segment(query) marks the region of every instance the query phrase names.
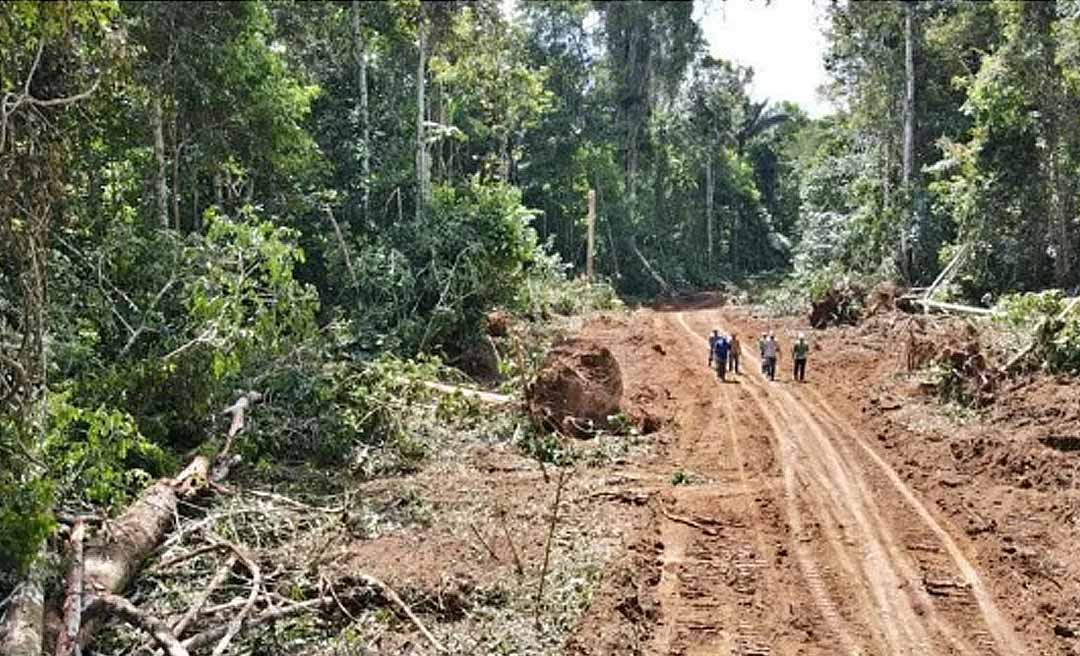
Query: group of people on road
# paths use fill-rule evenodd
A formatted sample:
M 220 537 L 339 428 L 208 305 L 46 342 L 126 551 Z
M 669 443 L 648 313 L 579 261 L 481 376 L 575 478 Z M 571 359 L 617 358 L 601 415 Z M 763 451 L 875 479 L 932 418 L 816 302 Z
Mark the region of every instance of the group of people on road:
M 709 366 L 714 367 L 720 380 L 726 382 L 728 373 L 738 374 L 741 351 L 741 345 L 736 334 L 726 335 L 720 334 L 718 330 L 714 330 L 709 339 Z M 772 381 L 776 379 L 777 364 L 780 358 L 781 348 L 773 333 L 765 332 L 758 341 L 759 356 L 761 361 L 761 373 Z M 799 333 L 792 347 L 793 373 L 793 380 L 805 383 L 806 367 L 809 349 L 804 333 Z

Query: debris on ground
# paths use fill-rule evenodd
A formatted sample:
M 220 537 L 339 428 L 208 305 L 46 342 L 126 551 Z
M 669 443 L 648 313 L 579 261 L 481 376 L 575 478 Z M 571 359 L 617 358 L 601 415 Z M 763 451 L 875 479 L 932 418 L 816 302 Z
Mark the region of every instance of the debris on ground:
M 859 283 L 846 279 L 842 279 L 834 283 L 824 295 L 812 302 L 809 321 L 812 327 L 818 329 L 833 325 L 853 325 L 862 317 L 864 304 L 866 296 L 866 289 Z
M 623 386 L 619 364 L 608 348 L 590 340 L 570 339 L 555 346 L 546 357 L 536 378 L 527 391 L 528 408 L 535 420 L 550 429 L 577 436 L 586 436 L 597 430 L 608 426 L 610 418 L 619 412 Z
M 931 375 L 924 383 L 925 387 L 935 392 L 942 399 L 978 407 L 983 407 L 993 402 L 999 379 L 998 369 L 991 362 L 978 330 L 968 321 L 929 321 L 914 317 L 907 321 L 903 330 L 905 341 L 905 360 L 907 371 L 927 370 Z

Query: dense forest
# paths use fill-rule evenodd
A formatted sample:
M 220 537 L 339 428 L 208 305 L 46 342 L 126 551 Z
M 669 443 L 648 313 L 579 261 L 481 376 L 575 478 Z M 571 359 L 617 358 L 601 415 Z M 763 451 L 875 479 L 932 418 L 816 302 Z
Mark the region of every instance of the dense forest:
M 926 286 L 961 249 L 967 258 L 947 293 L 958 302 L 988 306 L 1009 293 L 1080 285 L 1080 2 L 834 1 L 827 5 L 827 94 L 838 111 L 813 119 L 795 104 L 751 98 L 752 70 L 711 56 L 692 2 L 596 1 L 178 2 L 19 0 L 0 6 L 0 599 L 52 552 L 65 516 L 120 510 L 156 478 L 174 473 L 213 435 L 217 412 L 250 388 L 272 397 L 265 422 L 240 447 L 250 462 L 347 463 L 356 448 L 409 439 L 393 428 L 394 381 L 416 367 L 464 366 L 484 338 L 486 315 L 496 307 L 538 318 L 639 298 L 714 288 L 762 277 L 804 296 L 844 275 Z M 596 191 L 596 282 L 584 281 L 589 190 Z

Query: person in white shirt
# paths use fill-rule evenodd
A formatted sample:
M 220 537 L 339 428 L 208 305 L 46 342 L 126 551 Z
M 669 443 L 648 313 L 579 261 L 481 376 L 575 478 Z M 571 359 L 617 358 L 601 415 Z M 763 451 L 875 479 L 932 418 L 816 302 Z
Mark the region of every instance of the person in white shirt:
M 763 350 L 764 360 L 767 374 L 771 382 L 775 380 L 776 369 L 780 351 L 778 342 L 776 340 L 774 334 L 770 333 L 764 345 Z

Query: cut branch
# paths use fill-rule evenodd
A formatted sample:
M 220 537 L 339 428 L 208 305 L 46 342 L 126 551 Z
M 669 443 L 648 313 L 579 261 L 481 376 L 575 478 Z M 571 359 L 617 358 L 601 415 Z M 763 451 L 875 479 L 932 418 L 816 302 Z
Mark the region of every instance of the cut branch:
M 982 316 L 989 316 L 993 313 L 990 309 L 928 300 L 924 298 L 909 298 L 910 301 L 927 309 L 934 309 L 949 313 L 968 314 Z
M 669 294 L 673 294 L 673 288 L 656 270 L 638 248 L 635 237 L 631 236 L 630 242 L 631 248 L 651 277 L 655 280 L 665 293 Z
M 540 614 L 542 606 L 544 589 L 554 534 L 556 530 L 563 489 L 566 481 L 569 477 L 569 471 L 560 469 L 556 490 L 549 530 L 545 546 L 544 558 L 539 580 L 536 600 L 535 621 L 538 628 L 540 627 Z
M 245 621 L 250 615 L 253 609 L 261 587 L 262 579 L 261 571 L 257 563 L 248 556 L 244 550 L 233 544 L 228 544 L 228 546 L 251 573 L 252 577 L 251 589 L 246 604 L 230 623 L 225 633 L 212 652 L 212 656 L 222 656 L 233 638 L 238 634 L 243 627 Z
M 428 381 L 424 383 L 425 386 L 436 391 L 447 394 L 460 394 L 464 397 L 498 405 L 511 403 L 515 400 L 511 396 L 477 390 L 446 384 Z
M 232 405 L 223 410 L 222 414 L 231 415 L 231 423 L 227 435 L 227 440 L 222 450 L 217 457 L 217 462 L 223 462 L 230 452 L 236 435 L 244 429 L 245 425 L 245 418 L 246 410 L 252 405 L 262 400 L 263 396 L 260 392 L 250 391 L 243 395 Z
M 225 582 L 238 560 L 238 556 L 234 553 L 220 566 L 209 583 L 200 593 L 183 617 L 174 624 L 173 631 L 176 636 L 181 636 L 188 627 L 199 615 L 213 593 Z M 214 545 L 215 549 L 221 545 Z
M 441 644 L 430 632 L 413 612 L 409 606 L 387 585 L 380 580 L 368 575 L 363 575 L 359 578 L 372 587 L 378 589 L 383 596 L 398 607 L 429 642 L 433 646 L 437 652 L 444 652 L 445 648 Z
M 173 633 L 164 622 L 143 612 L 126 599 L 117 595 L 105 593 L 100 595 L 95 599 L 95 603 L 103 607 L 109 614 L 120 618 L 130 624 L 147 631 L 169 656 L 190 656 L 189 651 L 181 644 Z
M 692 519 L 679 515 L 674 514 L 667 510 L 663 503 L 659 503 L 660 511 L 668 520 L 695 528 L 710 536 L 714 536 L 718 534 L 717 530 Z
M 79 518 L 72 528 L 69 540 L 71 563 L 67 578 L 65 597 L 63 608 L 63 627 L 57 641 L 56 656 L 72 656 L 78 653 L 78 638 L 81 626 L 83 599 L 84 553 L 83 544 L 85 533 L 85 522 Z

